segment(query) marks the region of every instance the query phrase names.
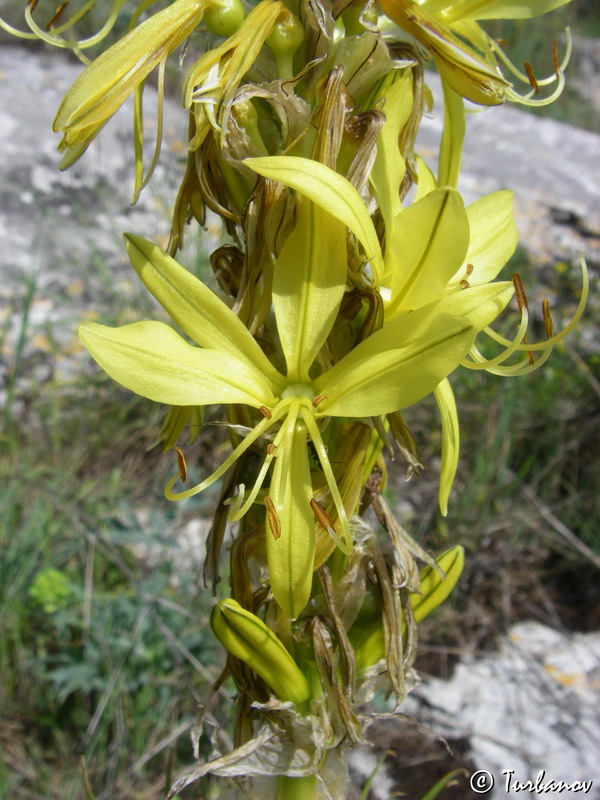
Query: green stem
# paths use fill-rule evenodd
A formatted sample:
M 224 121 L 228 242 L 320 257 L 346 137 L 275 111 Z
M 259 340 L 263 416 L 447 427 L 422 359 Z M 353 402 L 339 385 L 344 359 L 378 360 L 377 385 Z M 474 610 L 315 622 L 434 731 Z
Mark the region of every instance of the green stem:
M 297 777 L 279 776 L 277 780 L 277 800 L 316 800 L 317 783 L 315 774 L 304 777 Z

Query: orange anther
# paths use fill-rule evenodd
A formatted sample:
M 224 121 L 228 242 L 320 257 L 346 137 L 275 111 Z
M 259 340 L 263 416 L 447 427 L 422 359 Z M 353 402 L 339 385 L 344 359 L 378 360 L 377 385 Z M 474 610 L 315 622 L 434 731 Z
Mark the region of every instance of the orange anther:
M 317 396 L 312 400 L 312 404 L 314 408 L 317 408 L 320 403 L 327 399 L 327 395 L 326 395 L 321 394 Z
M 266 496 L 264 500 L 267 515 L 268 525 L 272 535 L 275 540 L 279 539 L 281 535 L 281 524 L 273 502 L 270 497 Z
M 64 0 L 57 8 L 55 12 L 48 22 L 46 26 L 46 31 L 50 31 L 50 30 L 56 23 L 62 15 L 64 11 L 70 3 L 70 0 Z
M 273 418 L 272 417 L 272 413 L 271 412 L 266 406 L 262 405 L 259 409 L 263 416 L 269 419 Z
M 178 467 L 180 475 L 182 481 L 185 482 L 187 478 L 187 467 L 184 455 L 182 451 L 179 447 L 175 447 L 177 458 Z
M 311 498 L 310 505 L 312 510 L 319 524 L 326 530 L 333 527 L 332 521 L 321 504 L 314 498 Z
M 536 94 L 538 94 L 540 90 L 534 73 L 532 65 L 527 61 L 524 62 L 524 67 L 531 86 Z
M 554 334 L 553 321 L 552 319 L 548 299 L 543 299 L 542 307 L 544 326 L 547 338 L 552 338 Z
M 519 273 L 514 273 L 512 277 L 516 295 L 517 303 L 520 311 L 524 308 L 528 310 L 528 303 L 524 288 L 520 277 Z
M 557 76 L 560 70 L 560 67 L 558 55 L 558 41 L 554 39 L 552 47 L 552 55 L 554 71 Z
M 271 443 L 269 445 L 268 443 L 266 450 L 269 455 L 273 455 L 278 448 L 277 444 Z

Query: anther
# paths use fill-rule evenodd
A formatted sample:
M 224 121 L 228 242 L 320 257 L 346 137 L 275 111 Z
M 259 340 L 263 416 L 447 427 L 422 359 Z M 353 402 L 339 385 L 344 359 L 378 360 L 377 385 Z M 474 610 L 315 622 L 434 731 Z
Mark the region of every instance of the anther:
M 460 282 L 460 285 L 462 289 L 468 289 L 470 285 L 468 281 L 466 279 L 462 279 Z
M 263 405 L 259 407 L 260 412 L 262 413 L 265 418 L 271 419 L 272 415 L 271 411 L 265 406 Z
M 552 46 L 552 55 L 554 71 L 557 77 L 560 71 L 560 66 L 558 52 L 558 41 L 555 39 Z
M 496 38 L 495 41 L 496 43 L 505 48 L 507 47 L 507 42 L 505 39 L 501 38 Z
M 521 312 L 524 308 L 528 311 L 528 303 L 526 295 L 519 273 L 513 273 L 513 281 L 518 307 Z M 535 360 L 532 352 L 527 352 L 530 365 L 535 365 Z M 527 344 L 527 337 L 523 335 L 523 344 Z
M 528 310 L 528 303 L 524 288 L 520 277 L 519 273 L 514 273 L 512 277 L 514 287 L 518 306 L 520 311 L 524 308 Z
M 281 524 L 273 502 L 270 497 L 266 496 L 264 500 L 269 527 L 274 539 L 277 540 L 281 537 Z
M 544 298 L 542 305 L 543 319 L 545 331 L 546 335 L 548 339 L 552 338 L 554 335 L 553 321 L 552 319 L 548 300 Z
M 327 399 L 327 395 L 326 395 L 321 394 L 317 396 L 312 400 L 312 404 L 314 408 L 317 408 L 320 403 Z
M 540 90 L 533 69 L 532 65 L 528 61 L 524 61 L 524 67 L 530 84 L 536 94 L 538 94 Z
M 472 273 L 474 269 L 474 265 L 472 263 L 468 263 L 466 267 L 466 274 L 468 278 Z
M 268 454 L 269 455 L 273 455 L 278 448 L 278 445 L 274 444 L 275 443 L 272 443 L 268 444 L 266 449 Z
M 333 528 L 333 524 L 332 521 L 321 504 L 314 498 L 311 498 L 310 503 L 311 508 L 316 518 L 318 523 L 326 530 Z
M 57 8 L 55 12 L 48 22 L 46 26 L 46 31 L 50 31 L 50 30 L 57 22 L 62 15 L 64 11 L 70 3 L 70 0 L 64 0 Z
M 175 447 L 177 458 L 178 467 L 180 475 L 182 481 L 185 482 L 187 478 L 187 468 L 185 459 L 184 455 L 182 451 L 179 447 Z
M 28 0 L 27 4 L 29 7 L 32 13 L 34 12 L 38 4 L 39 0 Z

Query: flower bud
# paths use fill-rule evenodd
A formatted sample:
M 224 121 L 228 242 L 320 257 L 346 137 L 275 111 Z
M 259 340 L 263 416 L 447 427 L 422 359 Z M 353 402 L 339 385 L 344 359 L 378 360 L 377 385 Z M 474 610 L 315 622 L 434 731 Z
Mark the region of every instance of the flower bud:
M 278 698 L 283 701 L 291 701 L 297 704 L 307 701 L 310 691 L 308 682 L 280 640 L 259 617 L 244 609 L 231 597 L 218 603 L 212 610 L 210 622 L 213 631 L 223 646 L 234 656 L 243 661 L 261 677 L 270 687 Z
M 244 19 L 245 15 L 243 6 L 240 0 L 214 0 L 211 4 L 207 6 L 204 15 L 203 20 L 208 30 L 215 35 L 223 37 L 228 37 L 237 31 Z

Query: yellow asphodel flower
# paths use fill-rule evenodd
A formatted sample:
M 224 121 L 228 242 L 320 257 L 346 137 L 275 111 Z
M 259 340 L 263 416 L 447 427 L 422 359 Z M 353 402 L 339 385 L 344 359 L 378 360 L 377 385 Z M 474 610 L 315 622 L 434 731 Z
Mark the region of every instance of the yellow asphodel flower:
M 191 33 L 201 20 L 209 0 L 176 0 L 173 4 L 144 21 L 92 62 L 81 74 L 67 92 L 58 110 L 53 126 L 54 131 L 64 133 L 59 148 L 64 154 L 60 167 L 65 170 L 80 157 L 102 128 L 136 88 L 140 86 L 151 71 L 160 64 L 163 70 L 167 58 Z
M 496 42 L 478 25 L 477 20 L 494 19 L 522 19 L 538 16 L 566 4 L 571 0 L 380 0 L 383 13 L 405 30 L 431 52 L 443 80 L 460 95 L 479 105 L 496 105 L 507 99 L 534 105 L 550 103 L 560 94 L 564 85 L 563 71 L 569 59 L 570 43 L 562 64 L 555 58 L 555 74 L 542 80 L 535 80 L 532 69 L 525 75 L 513 65 Z M 531 84 L 531 91 L 524 95 L 518 94 L 500 71 L 498 61 L 502 62 L 514 76 L 525 83 Z M 554 93 L 542 99 L 533 97 L 541 87 L 552 83 L 557 83 Z
M 345 553 L 353 547 L 349 523 L 319 427 L 329 417 L 357 418 L 381 416 L 398 410 L 428 395 L 464 359 L 477 333 L 497 316 L 513 294 L 511 284 L 486 285 L 455 293 L 397 319 L 371 336 L 329 369 L 317 358 L 334 324 L 345 289 L 347 265 L 346 244 L 347 226 L 356 234 L 365 251 L 378 244 L 364 204 L 354 207 L 327 185 L 311 184 L 308 159 L 282 158 L 250 159 L 245 163 L 257 172 L 291 185 L 290 172 L 298 175 L 296 226 L 284 244 L 275 266 L 272 289 L 274 314 L 286 368 L 276 370 L 243 324 L 215 294 L 155 245 L 132 235 L 126 237 L 128 253 L 142 280 L 175 321 L 198 346 L 189 345 L 169 326 L 156 322 L 135 323 L 116 329 L 94 324 L 82 325 L 80 337 L 98 363 L 117 381 L 141 395 L 165 404 L 186 406 L 241 402 L 258 410 L 262 418 L 214 474 L 187 491 L 172 492 L 178 476 L 170 481 L 165 492 L 172 500 L 192 496 L 215 482 L 252 444 L 271 432 L 263 464 L 248 496 L 241 490 L 233 505 L 232 518 L 237 520 L 256 502 L 264 502 L 266 513 L 266 543 L 270 582 L 275 599 L 290 618 L 298 617 L 309 598 L 314 564 L 315 520 L 308 442 L 312 441 L 337 513 L 337 524 L 327 526 L 330 534 Z M 266 497 L 259 493 L 271 467 L 270 487 Z M 378 265 L 377 253 L 370 253 L 373 265 Z M 329 170 L 334 182 L 340 176 Z

